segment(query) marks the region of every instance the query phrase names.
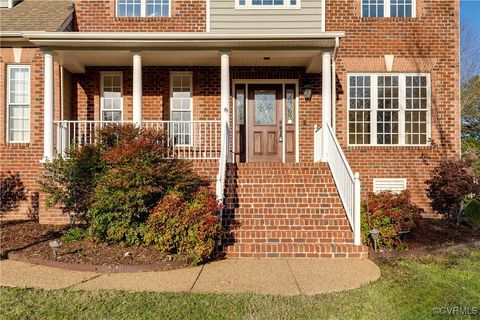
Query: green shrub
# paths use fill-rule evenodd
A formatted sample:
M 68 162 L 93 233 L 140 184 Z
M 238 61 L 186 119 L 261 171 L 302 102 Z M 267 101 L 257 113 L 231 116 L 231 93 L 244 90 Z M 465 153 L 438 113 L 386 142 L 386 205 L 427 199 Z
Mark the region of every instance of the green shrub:
M 98 178 L 102 173 L 104 169 L 104 163 L 101 158 L 101 153 L 96 146 L 86 146 L 80 147 L 72 146 L 72 148 L 68 149 L 64 157 L 59 156 L 51 162 L 44 164 L 46 171 L 43 175 L 43 179 L 39 181 L 42 191 L 47 194 L 46 201 L 47 208 L 57 205 L 61 207 L 63 213 L 69 214 L 73 224 L 77 218 L 82 220 L 90 207 L 94 199 L 93 192 L 97 182 Z
M 60 241 L 64 243 L 74 242 L 84 240 L 86 235 L 85 230 L 77 227 L 73 227 L 71 228 L 70 228 L 61 236 Z
M 209 188 L 201 188 L 191 201 L 185 201 L 183 196 L 178 192 L 174 191 L 165 196 L 161 202 L 155 208 L 147 223 L 145 237 L 145 243 L 153 245 L 163 252 L 178 255 L 191 259 L 193 264 L 197 264 L 212 257 L 215 247 L 221 236 L 221 229 L 219 215 L 221 208 L 216 200 L 215 194 Z
M 400 239 L 400 232 L 409 232 L 417 226 L 423 210 L 412 203 L 408 192 L 404 192 L 397 194 L 386 191 L 376 194 L 370 193 L 367 200 L 362 203 L 361 223 L 362 239 L 364 244 L 370 244 L 371 240 L 369 236 L 370 230 L 375 229 L 379 230 L 380 234 L 377 243 L 379 247 L 383 247 L 388 249 L 396 247 L 399 243 Z
M 114 128 L 108 128 L 99 132 L 100 141 L 99 146 L 104 152 L 101 159 L 105 162 L 105 170 L 100 178 L 94 191 L 95 199 L 87 215 L 89 225 L 88 232 L 90 236 L 99 241 L 123 243 L 129 245 L 139 245 L 143 243 L 144 224 L 153 209 L 168 191 L 176 190 L 188 198 L 202 185 L 208 183 L 193 172 L 190 163 L 177 159 L 166 159 L 171 152 L 166 146 L 166 139 L 164 133 L 152 130 L 126 129 L 120 126 L 118 135 Z
M 467 222 L 472 228 L 476 229 L 480 229 L 480 200 L 473 199 L 475 200 L 471 200 L 465 208 L 465 216 L 467 220 Z

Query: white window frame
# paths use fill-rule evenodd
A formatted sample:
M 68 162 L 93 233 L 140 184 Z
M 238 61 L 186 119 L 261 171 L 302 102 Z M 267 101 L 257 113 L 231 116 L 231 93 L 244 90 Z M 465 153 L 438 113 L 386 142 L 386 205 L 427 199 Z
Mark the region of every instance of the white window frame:
M 361 0 L 361 15 L 362 17 L 379 18 L 390 18 L 391 16 L 391 0 L 384 0 L 384 13 L 383 17 L 375 16 L 364 16 L 363 13 L 363 1 L 365 0 Z M 417 0 L 412 0 L 412 16 L 410 17 L 392 17 L 395 18 L 416 18 L 416 4 Z
M 170 74 L 170 120 L 172 124 L 176 120 L 173 120 L 173 111 L 179 111 L 183 112 L 188 111 L 191 113 L 190 122 L 193 123 L 193 72 L 189 71 L 171 71 Z M 173 80 L 174 76 L 183 76 L 188 75 L 190 79 L 190 110 L 184 109 L 174 109 L 173 106 Z M 190 139 L 188 144 L 180 143 L 175 143 L 174 146 L 183 146 L 187 147 L 192 146 L 194 137 L 193 128 L 193 124 L 190 129 Z M 173 127 L 169 129 L 171 130 L 172 138 L 173 138 L 174 131 Z
M 240 4 L 240 0 L 235 0 L 235 9 L 262 9 L 260 10 L 267 9 L 301 9 L 301 0 L 296 0 L 296 4 L 294 5 L 289 4 L 291 0 L 284 0 L 284 4 L 282 5 L 254 5 L 251 0 L 245 0 L 245 4 L 243 5 Z
M 6 124 L 6 139 L 7 143 L 30 143 L 31 127 L 31 69 L 29 65 L 19 64 L 7 65 L 7 93 L 6 91 L 7 97 Z M 11 80 L 10 71 L 13 68 L 24 68 L 28 70 L 28 92 L 27 90 L 28 96 L 28 100 L 27 98 L 28 104 L 29 114 L 28 118 L 29 122 L 28 127 L 28 138 L 24 140 L 12 140 L 10 133 L 11 126 L 10 121 L 10 108 L 12 104 L 10 100 L 11 89 L 10 84 Z M 15 105 L 22 106 L 26 104 L 22 103 L 23 104 L 16 103 Z
M 356 147 L 359 146 L 370 146 L 391 147 L 406 146 L 410 147 L 427 146 L 431 146 L 431 79 L 429 73 L 365 73 L 347 73 L 347 140 L 348 146 Z M 399 144 L 377 144 L 377 121 L 378 101 L 378 76 L 399 76 Z M 406 108 L 406 76 L 425 76 L 427 80 L 427 90 L 426 129 L 426 144 L 406 144 L 405 139 L 406 135 L 405 130 L 405 112 L 411 110 Z M 350 143 L 349 135 L 350 133 L 350 123 L 348 115 L 350 111 L 357 111 L 354 109 L 350 109 L 350 76 L 370 76 L 370 97 L 371 101 L 370 130 L 370 144 L 354 144 Z
M 140 16 L 119 16 L 118 13 L 118 0 L 115 0 L 115 16 L 121 18 L 167 18 L 171 17 L 171 14 L 172 0 L 168 0 L 169 4 L 168 9 L 168 15 L 166 16 L 155 16 L 151 17 L 147 16 L 147 0 L 139 0 L 141 1 L 140 10 Z
M 104 80 L 105 76 L 120 76 L 121 99 L 121 107 L 120 112 L 121 110 L 121 118 L 120 122 L 123 122 L 124 116 L 124 95 L 123 76 L 123 72 L 121 71 L 103 71 L 99 73 L 101 74 L 100 92 L 100 120 L 102 121 L 106 121 L 108 120 L 104 120 L 103 112 L 106 111 L 118 111 L 116 110 L 104 110 Z

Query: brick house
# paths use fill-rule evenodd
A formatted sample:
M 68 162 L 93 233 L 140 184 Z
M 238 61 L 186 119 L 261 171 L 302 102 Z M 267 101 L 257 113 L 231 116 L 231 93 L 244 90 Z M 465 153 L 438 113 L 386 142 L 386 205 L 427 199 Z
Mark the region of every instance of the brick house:
M 240 226 L 226 243 L 228 255 L 235 257 L 363 257 L 366 252 L 359 239 L 360 199 L 372 191 L 408 189 L 416 203 L 430 213 L 424 182 L 440 159 L 460 157 L 459 32 L 459 0 L 202 0 L 1 0 L 0 5 L 0 170 L 19 173 L 30 194 L 39 188 L 36 181 L 42 174 L 42 163 L 59 155 L 72 143 L 92 144 L 95 130 L 112 122 L 133 123 L 141 127 L 165 129 L 179 157 L 191 160 L 198 171 L 216 183 L 218 198 L 224 201 L 223 224 L 239 221 Z M 40 223 L 65 223 L 66 217 L 40 203 Z M 9 218 L 25 218 L 29 205 L 28 201 L 19 210 L 3 214 Z

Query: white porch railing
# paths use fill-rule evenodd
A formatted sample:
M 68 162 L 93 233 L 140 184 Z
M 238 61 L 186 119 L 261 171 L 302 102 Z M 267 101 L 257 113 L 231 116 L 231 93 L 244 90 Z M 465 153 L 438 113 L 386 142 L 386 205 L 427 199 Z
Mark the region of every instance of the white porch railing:
M 162 130 L 168 134 L 168 143 L 178 158 L 187 159 L 220 159 L 220 142 L 221 121 L 170 121 L 160 120 L 158 121 L 142 121 L 142 128 Z M 133 121 L 120 121 L 116 122 L 108 121 L 91 121 L 85 120 L 75 121 L 65 120 L 63 121 L 54 121 L 55 147 L 56 154 L 64 154 L 65 150 L 73 144 L 80 146 L 95 143 L 96 132 L 100 129 L 106 126 L 112 125 L 133 124 Z
M 350 225 L 354 234 L 354 245 L 361 245 L 360 227 L 361 211 L 361 185 L 358 172 L 354 174 L 335 135 L 331 127 L 328 123 L 326 130 L 324 128 L 320 129 L 315 126 L 314 139 L 314 162 L 320 161 L 321 155 L 321 148 L 327 147 L 327 161 L 329 166 L 343 205 L 345 209 Z M 326 134 L 326 146 L 321 144 L 323 134 Z

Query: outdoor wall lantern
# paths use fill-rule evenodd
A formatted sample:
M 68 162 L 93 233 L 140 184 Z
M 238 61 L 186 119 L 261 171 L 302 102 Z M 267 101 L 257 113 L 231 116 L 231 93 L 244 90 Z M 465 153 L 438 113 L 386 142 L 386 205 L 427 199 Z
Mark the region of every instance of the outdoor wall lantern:
M 370 231 L 370 235 L 373 241 L 374 250 L 376 253 L 377 249 L 377 240 L 379 236 L 379 231 L 375 228 Z
M 57 252 L 60 248 L 62 245 L 62 243 L 61 242 L 57 240 L 54 240 L 49 242 L 49 245 L 52 250 L 54 259 L 56 262 L 57 258 Z
M 305 80 L 303 88 L 303 92 L 305 100 L 311 100 L 312 96 L 312 83 L 311 79 L 307 77 Z

